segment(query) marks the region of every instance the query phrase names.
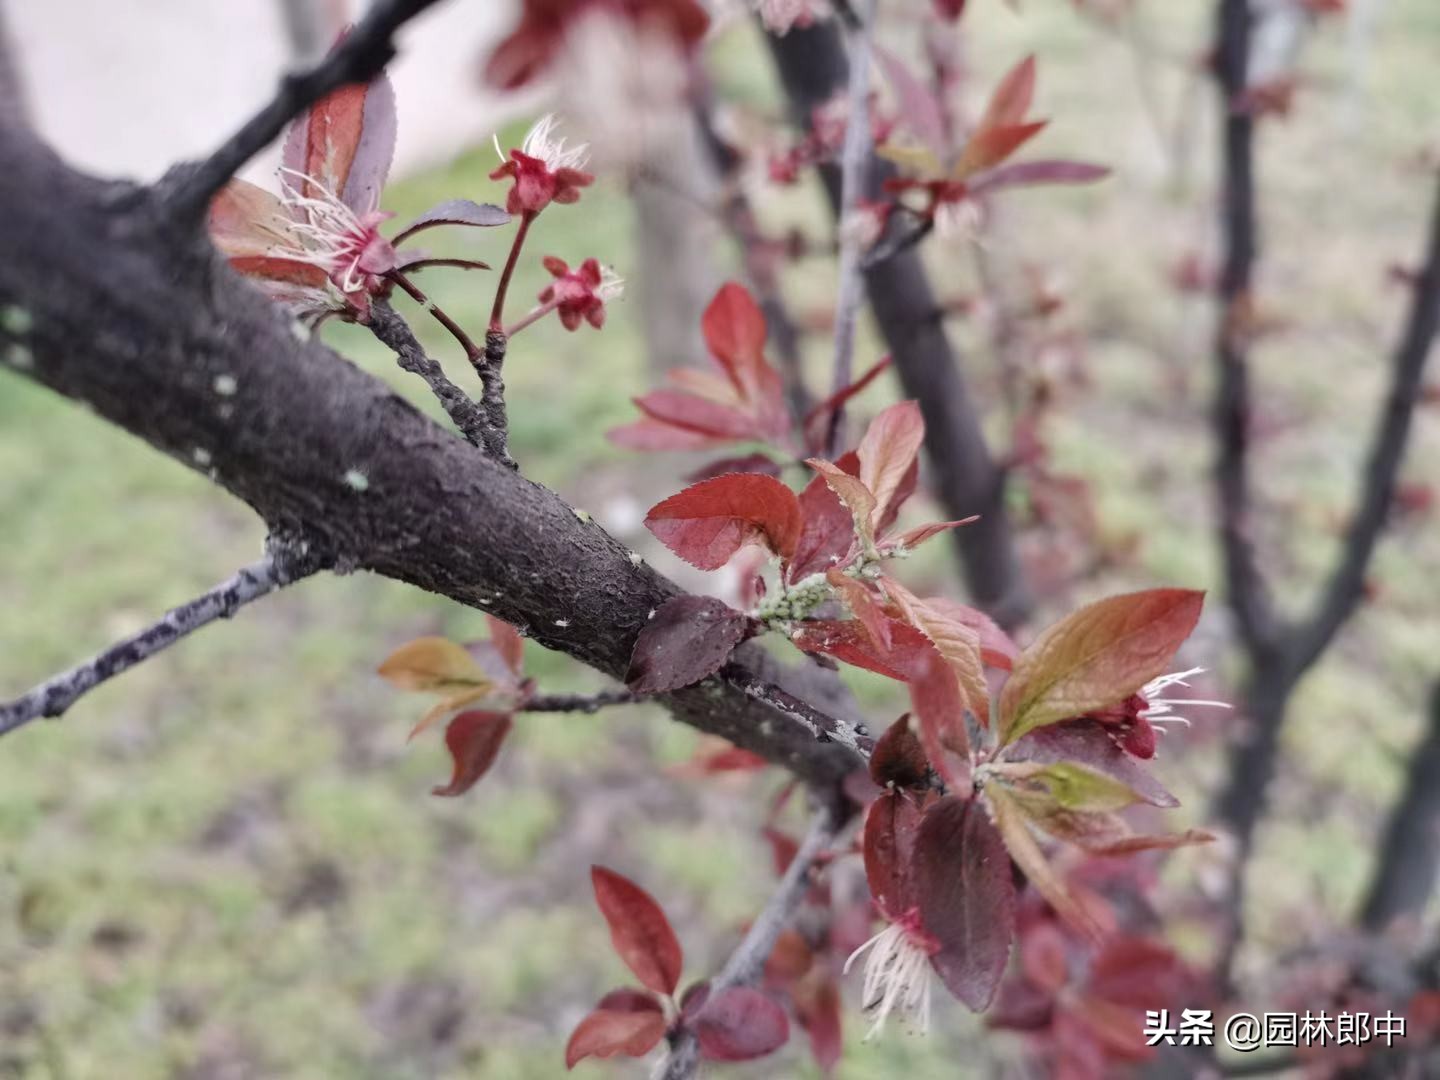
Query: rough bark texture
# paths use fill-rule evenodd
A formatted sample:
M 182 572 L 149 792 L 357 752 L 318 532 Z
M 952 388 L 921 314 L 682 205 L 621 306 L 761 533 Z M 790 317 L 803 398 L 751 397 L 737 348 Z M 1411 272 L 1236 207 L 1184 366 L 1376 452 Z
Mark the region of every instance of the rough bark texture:
M 520 626 L 535 640 L 615 677 L 623 676 L 634 639 L 654 608 L 679 591 L 594 524 L 581 519 L 555 494 L 507 469 L 427 418 L 379 381 L 293 329 L 270 303 L 226 268 L 203 236 L 178 219 L 158 191 L 88 178 L 68 169 L 43 145 L 14 127 L 0 130 L 0 233 L 6 245 L 0 272 L 0 362 L 84 405 L 244 499 L 277 535 L 303 539 L 339 569 L 367 569 L 482 609 Z M 663 699 L 678 719 L 751 749 L 829 792 L 857 760 L 838 746 L 817 742 L 804 728 L 730 686 L 712 680 Z M 753 644 L 736 656 L 758 679 L 775 680 L 823 709 L 846 712 L 838 682 L 810 664 L 789 675 Z
M 980 514 L 980 521 L 952 533 L 972 598 L 1002 623 L 1013 626 L 1027 614 L 1029 604 L 1004 503 L 1004 475 L 989 450 L 918 250 L 911 248 L 867 269 L 865 280 L 872 312 L 889 349 L 906 396 L 918 400 L 926 425 L 926 448 L 932 467 L 930 479 L 950 518 Z M 833 20 L 768 39 L 797 125 L 808 126 L 814 107 L 829 100 L 847 84 L 846 56 L 839 28 Z M 821 170 L 832 207 L 840 206 L 840 173 L 832 167 Z M 889 165 L 872 157 L 867 173 L 872 198 L 889 172 Z

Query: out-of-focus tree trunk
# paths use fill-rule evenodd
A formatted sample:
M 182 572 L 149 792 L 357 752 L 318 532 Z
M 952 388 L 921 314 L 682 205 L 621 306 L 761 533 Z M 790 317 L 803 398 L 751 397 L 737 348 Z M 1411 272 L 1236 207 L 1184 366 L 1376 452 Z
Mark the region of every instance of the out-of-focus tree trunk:
M 15 56 L 14 47 L 9 28 L 9 23 L 4 3 L 0 0 L 0 124 L 26 123 L 28 115 L 23 82 Z

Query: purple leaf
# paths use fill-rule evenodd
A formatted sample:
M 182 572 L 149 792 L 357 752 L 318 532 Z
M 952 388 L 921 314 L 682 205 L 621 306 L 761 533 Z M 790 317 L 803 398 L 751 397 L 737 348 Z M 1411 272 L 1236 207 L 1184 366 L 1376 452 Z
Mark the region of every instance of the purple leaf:
M 663 693 L 696 683 L 717 671 L 750 630 L 750 618 L 715 598 L 696 596 L 680 596 L 663 603 L 637 637 L 626 681 L 630 689 L 639 694 Z
M 507 224 L 510 216 L 500 207 L 490 204 L 481 204 L 465 199 L 452 199 L 435 205 L 423 213 L 393 238 L 392 244 L 398 244 L 415 233 L 425 229 L 443 225 L 457 225 L 477 227 L 491 227 Z
M 492 269 L 488 263 L 476 260 L 457 258 L 433 258 L 421 251 L 411 251 L 397 256 L 395 269 L 408 272 L 412 272 L 434 267 L 449 267 L 465 269 L 484 270 Z
M 973 1011 L 980 1012 L 990 1004 L 1005 970 L 1014 929 L 1016 904 L 1010 857 L 1000 836 L 977 801 L 966 802 L 949 795 L 933 805 L 922 819 L 915 847 L 915 885 L 923 928 L 939 942 L 939 950 L 931 955 L 931 963 L 949 990 Z
M 340 194 L 343 201 L 362 216 L 378 208 L 382 189 L 392 164 L 396 140 L 397 118 L 394 89 L 387 76 L 383 73 L 366 87 L 360 138 L 356 146 L 352 163 Z
M 1129 787 L 1143 801 L 1160 808 L 1173 808 L 1180 805 L 1179 800 L 1158 782 L 1147 769 L 1118 746 L 1109 729 L 1099 721 L 1079 719 L 1036 729 L 1016 742 L 1008 756 L 1014 760 L 1025 760 L 1044 765 L 1071 762 L 1093 769 Z
M 1009 187 L 1045 184 L 1078 184 L 1095 182 L 1109 175 L 1111 171 L 1108 167 L 1079 162 L 1056 160 L 1046 160 L 1011 164 L 991 170 L 969 183 L 969 193 L 975 196 Z
M 730 473 L 756 473 L 774 476 L 779 476 L 782 467 L 771 455 L 756 452 L 748 455 L 719 459 L 702 466 L 686 477 L 687 483 L 692 484 Z
M 769 1054 L 784 1044 L 789 1036 L 789 1023 L 785 1012 L 774 1000 L 757 990 L 747 987 L 731 987 L 708 1000 L 695 1018 L 693 1026 L 702 1054 L 707 1059 L 719 1061 L 746 1061 Z
M 943 159 L 947 150 L 944 119 L 935 95 L 910 73 L 904 62 L 893 53 L 876 44 L 873 49 L 875 58 L 896 96 L 900 121 L 939 158 Z

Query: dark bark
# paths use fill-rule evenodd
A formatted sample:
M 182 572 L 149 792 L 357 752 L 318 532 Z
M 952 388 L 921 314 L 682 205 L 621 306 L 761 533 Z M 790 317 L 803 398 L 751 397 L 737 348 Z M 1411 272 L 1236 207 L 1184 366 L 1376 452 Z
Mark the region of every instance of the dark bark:
M 1401 796 L 1391 811 L 1380 849 L 1376 869 L 1363 904 L 1360 922 L 1365 929 L 1380 933 L 1397 918 L 1422 916 L 1440 876 L 1440 682 L 1436 683 L 1430 700 L 1428 725 L 1423 739 L 1410 757 L 1407 780 Z
M 865 269 L 865 281 L 872 312 L 890 352 L 905 394 L 918 401 L 926 426 L 926 448 L 931 467 L 931 481 L 948 517 L 961 518 L 978 513 L 981 520 L 952 534 L 972 598 L 1003 624 L 1013 626 L 1024 618 L 1030 607 L 1004 502 L 1004 472 L 992 458 L 918 250 L 909 248 Z M 813 109 L 847 86 L 847 62 L 840 30 L 832 21 L 768 38 L 795 122 L 808 128 Z M 821 173 L 833 209 L 840 206 L 840 174 L 834 167 L 825 167 Z M 867 172 L 871 197 L 890 173 L 889 165 L 872 156 Z M 908 229 L 902 215 L 892 215 L 891 231 Z M 893 238 L 887 234 L 879 243 L 886 246 Z
M 304 540 L 331 566 L 376 572 L 487 611 L 523 628 L 533 639 L 619 679 L 627 669 L 632 644 L 651 611 L 679 591 L 553 493 L 510 470 L 428 419 L 383 384 L 315 341 L 303 341 L 276 308 L 224 266 L 203 235 L 184 225 L 158 190 L 96 180 L 72 171 L 25 132 L 0 128 L 0 231 L 6 246 L 0 278 L 0 361 L 79 403 L 194 469 L 198 454 L 212 480 L 249 504 L 275 534 Z M 733 687 L 713 680 L 662 699 L 678 719 L 752 750 L 830 793 L 858 759 L 840 746 L 818 743 L 805 728 Z M 754 643 L 737 652 L 735 661 L 758 680 L 778 682 L 820 709 L 845 712 L 850 706 L 836 679 L 808 663 L 788 675 Z

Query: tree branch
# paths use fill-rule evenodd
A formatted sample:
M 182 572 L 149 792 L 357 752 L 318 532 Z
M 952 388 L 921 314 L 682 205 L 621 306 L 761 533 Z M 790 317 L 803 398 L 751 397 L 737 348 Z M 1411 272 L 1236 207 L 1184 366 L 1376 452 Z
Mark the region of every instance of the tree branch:
M 740 668 L 727 666 L 720 675 L 750 697 L 773 707 L 799 723 L 820 742 L 834 741 L 862 759 L 867 761 L 874 746 L 874 740 L 864 733 L 863 725 L 852 726 L 825 713 L 780 687 L 756 678 Z
M 780 934 L 790 922 L 808 886 L 810 870 L 816 861 L 830 846 L 843 821 L 831 809 L 822 807 L 816 814 L 808 832 L 764 908 L 751 925 L 745 936 L 719 973 L 709 983 L 710 998 L 731 987 L 749 985 L 759 978 Z M 695 1075 L 699 1064 L 699 1045 L 692 1031 L 684 1030 L 674 1040 L 670 1052 L 659 1073 L 661 1080 L 688 1080 Z
M 1367 930 L 1379 934 L 1398 918 L 1409 917 L 1419 920 L 1433 894 L 1440 871 L 1440 681 L 1436 682 L 1431 693 L 1429 724 L 1421 744 L 1411 753 L 1405 790 L 1392 809 L 1380 847 L 1377 864 L 1362 907 L 1360 923 Z
M 175 169 L 166 180 L 165 208 L 179 222 L 201 221 L 215 195 L 249 159 L 272 142 L 292 119 L 334 90 L 347 84 L 367 82 L 376 77 L 395 54 L 393 37 L 402 25 L 431 6 L 437 0 L 375 0 L 356 26 L 335 49 L 309 71 L 284 75 L 273 99 L 204 161 Z
M 471 444 L 496 455 L 495 436 L 484 411 L 462 390 L 447 377 L 440 363 L 426 354 L 406 321 L 385 301 L 376 300 L 372 305 L 372 314 L 368 327 L 377 338 L 395 353 L 400 367 L 404 370 L 418 375 L 424 380 L 456 426 Z
M 571 712 L 594 713 L 605 707 L 635 703 L 642 700 L 629 690 L 616 689 L 589 694 L 554 694 L 533 696 L 523 705 L 521 712 Z
M 1258 244 L 1254 157 L 1254 117 L 1243 106 L 1253 21 L 1249 0 L 1221 0 L 1217 10 L 1217 45 L 1215 63 L 1223 120 L 1222 228 L 1224 259 L 1220 283 L 1221 314 L 1216 346 L 1217 380 L 1212 416 L 1219 452 L 1214 469 L 1228 599 L 1242 636 L 1252 653 L 1269 655 L 1274 653 L 1280 631 L 1253 545 L 1248 460 L 1251 414 L 1248 343 L 1253 315 L 1251 289 Z
M 24 132 L 0 128 L 0 233 L 7 241 L 0 267 L 0 379 L 16 373 L 88 405 L 93 412 L 196 470 L 203 450 L 204 474 L 251 506 L 275 534 L 305 536 L 326 561 L 347 569 L 365 569 L 454 599 L 522 627 L 532 639 L 620 680 L 649 613 L 680 591 L 567 503 L 426 418 L 381 382 L 313 340 L 299 341 L 273 304 L 226 266 L 197 225 L 183 230 L 163 213 L 162 192 L 83 177 Z M 676 719 L 758 754 L 832 798 L 860 760 L 842 746 L 819 743 L 810 731 L 728 684 L 712 681 L 656 698 Z M 855 704 L 834 674 L 807 662 L 787 670 L 754 641 L 738 649 L 731 662 L 759 682 L 771 683 L 848 724 L 856 718 Z
M 861 251 L 859 239 L 849 227 L 865 185 L 865 171 L 873 149 L 868 105 L 873 31 L 878 0 L 863 0 L 863 10 L 856 12 L 859 24 L 850 35 L 850 45 L 845 136 L 842 150 L 840 193 L 836 213 L 838 223 L 839 251 L 831 393 L 838 394 L 853 382 L 853 360 L 857 323 L 862 302 Z M 837 457 L 842 448 L 844 425 L 844 404 L 836 407 L 830 417 L 826 443 L 830 457 Z
M 306 577 L 322 568 L 322 562 L 304 542 L 289 542 L 272 539 L 267 543 L 264 557 L 193 600 L 166 613 L 161 619 L 86 661 L 38 685 L 22 697 L 0 706 L 0 735 L 8 734 L 35 719 L 61 717 L 82 695 L 218 619 L 228 619 L 243 606 L 275 590 Z
M 1366 575 L 1374 550 L 1387 519 L 1416 406 L 1420 400 L 1422 376 L 1440 324 L 1440 191 L 1436 192 L 1423 268 L 1413 286 L 1414 294 L 1403 337 L 1395 354 L 1389 393 L 1374 433 L 1357 508 L 1345 537 L 1342 553 L 1313 616 L 1298 631 L 1292 663 L 1298 674 L 1308 668 L 1322 653 L 1363 596 Z

